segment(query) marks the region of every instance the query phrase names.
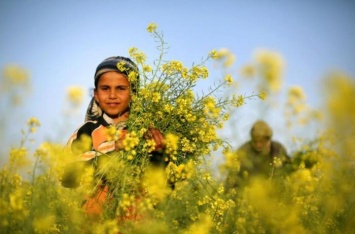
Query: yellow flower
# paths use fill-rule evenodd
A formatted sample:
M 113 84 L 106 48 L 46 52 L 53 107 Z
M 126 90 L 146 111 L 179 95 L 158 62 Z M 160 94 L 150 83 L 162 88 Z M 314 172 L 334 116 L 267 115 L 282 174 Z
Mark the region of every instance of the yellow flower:
M 205 98 L 204 102 L 204 106 L 205 106 L 204 110 L 206 114 L 210 114 L 214 117 L 218 117 L 220 113 L 221 109 L 216 106 L 216 101 L 214 97 L 209 96 Z
M 30 164 L 30 162 L 27 158 L 27 155 L 28 153 L 26 148 L 21 148 L 17 149 L 15 148 L 10 151 L 10 165 L 14 165 L 18 167 L 22 167 L 26 166 Z
M 167 133 L 165 137 L 165 142 L 166 144 L 165 151 L 167 154 L 172 156 L 176 154 L 177 152 L 179 140 L 179 137 L 171 133 Z
M 227 49 L 225 48 L 223 48 L 219 50 L 219 60 L 223 60 L 223 65 L 224 67 L 228 67 L 232 66 L 235 60 L 235 55 L 232 53 Z
M 110 141 L 117 141 L 122 132 L 121 130 L 118 130 L 113 126 L 112 125 L 110 126 L 106 129 L 106 134 L 109 142 Z
M 195 81 L 200 78 L 202 78 L 204 79 L 208 77 L 209 73 L 208 74 L 208 69 L 206 67 L 202 66 L 195 66 L 191 68 L 188 78 L 192 81 L 194 82 Z
M 305 100 L 306 98 L 306 94 L 304 92 L 303 88 L 300 86 L 292 86 L 294 87 L 290 87 L 288 91 L 289 98 L 292 99 Z
M 152 67 L 148 65 L 144 65 L 143 67 L 143 71 L 146 72 L 151 72 L 152 71 Z
M 153 93 L 152 94 L 152 98 L 151 96 L 152 100 L 151 98 L 152 102 L 158 103 L 161 99 L 161 97 L 160 93 L 156 92 L 155 92 Z
M 278 157 L 274 157 L 273 161 L 273 165 L 277 168 L 281 167 L 283 163 L 282 160 Z
M 201 214 L 201 216 L 198 221 L 191 224 L 186 231 L 182 232 L 185 234 L 189 234 L 191 233 L 198 234 L 209 234 L 213 224 L 212 218 L 209 216 L 205 214 Z
M 11 87 L 15 85 L 18 86 L 24 86 L 24 87 L 29 85 L 29 75 L 27 71 L 21 67 L 17 65 L 7 65 L 3 70 L 4 84 L 0 85 L 5 87 L 2 87 L 0 88 L 6 88 L 4 89 Z
M 238 158 L 238 155 L 230 150 L 231 149 L 226 149 L 223 153 L 225 158 L 225 162 L 224 167 L 228 170 L 232 171 L 239 172 L 240 168 L 240 162 Z
M 67 97 L 70 103 L 74 105 L 79 105 L 83 102 L 85 94 L 85 92 L 83 88 L 78 86 L 72 86 L 67 88 Z
M 214 60 L 218 60 L 220 58 L 220 54 L 216 51 L 218 50 L 213 49 L 209 54 L 210 57 Z
M 258 96 L 261 100 L 265 100 L 267 97 L 267 93 L 265 91 L 261 91 Z
M 119 226 L 118 228 L 118 223 L 116 219 L 111 219 L 113 220 L 105 220 L 105 222 L 99 222 L 95 224 L 94 229 L 94 233 L 100 233 L 111 234 L 115 234 L 120 233 Z
M 126 134 L 124 141 L 123 139 L 123 144 L 125 151 L 129 151 L 133 149 L 135 149 L 133 148 L 139 144 L 139 138 L 138 138 L 136 133 L 134 132 L 130 132 L 132 133 Z
M 225 121 L 229 120 L 230 116 L 230 114 L 226 113 L 223 115 L 223 120 Z
M 73 153 L 76 153 L 90 151 L 92 143 L 92 138 L 89 136 L 85 134 L 84 134 L 80 136 L 80 140 L 75 142 L 75 149 L 78 149 Z
M 233 95 L 233 102 L 235 107 L 239 107 L 243 105 L 245 102 L 245 98 L 241 95 L 240 94 L 237 98 L 236 95 Z
M 196 150 L 196 144 L 192 142 L 188 139 L 185 136 L 183 139 L 182 137 L 181 144 L 181 150 L 184 152 L 192 152 Z
M 18 189 L 9 195 L 10 205 L 10 207 L 14 210 L 22 210 L 24 208 L 24 204 L 23 203 L 24 199 L 23 194 L 21 189 Z
M 129 49 L 129 53 L 132 58 L 138 63 L 142 64 L 145 63 L 146 59 L 146 55 L 142 52 L 139 52 L 137 48 L 133 47 Z
M 170 104 L 168 104 L 170 103 L 166 104 L 163 106 L 163 110 L 168 113 L 171 113 L 173 111 L 174 107 Z
M 171 75 L 172 74 L 178 73 L 182 73 L 184 69 L 183 63 L 179 61 L 174 60 L 167 62 L 168 63 L 162 65 L 162 69 L 164 73 Z
M 229 74 L 227 74 L 224 78 L 224 79 L 227 83 L 230 87 L 233 83 L 233 79 L 231 75 Z
M 132 194 L 131 196 L 125 193 L 122 195 L 122 196 L 120 204 L 121 207 L 129 207 L 131 205 L 131 201 L 135 199 L 132 199 Z
M 36 217 L 33 222 L 33 227 L 36 233 L 49 233 L 52 231 L 56 231 L 56 219 L 54 215 L 47 215 L 40 217 Z
M 256 59 L 260 74 L 264 80 L 265 83 L 270 90 L 275 92 L 280 90 L 281 86 L 282 76 L 284 65 L 283 59 L 281 55 L 275 52 L 271 51 L 263 50 L 265 51 L 258 51 L 256 54 Z
M 167 185 L 167 177 L 165 172 L 163 168 L 152 168 L 148 170 L 147 170 L 144 176 L 143 180 L 146 191 L 147 190 L 148 194 L 157 199 L 160 201 L 164 199 L 171 191 Z
M 255 69 L 253 65 L 247 65 L 243 66 L 240 73 L 242 74 L 240 75 L 247 78 L 251 78 L 255 76 Z
M 41 124 L 37 118 L 36 117 L 32 117 L 27 120 L 27 125 L 31 127 L 37 127 L 41 126 Z
M 156 143 L 155 142 L 153 139 L 148 139 L 144 145 L 144 149 L 146 149 L 148 153 L 153 152 L 151 151 L 155 150 Z
M 121 61 L 117 63 L 116 66 L 119 71 L 124 72 L 129 69 L 126 68 L 126 64 L 125 61 Z
M 156 32 L 157 26 L 155 23 L 150 23 L 147 28 L 147 30 L 149 33 L 153 33 L 155 30 Z
M 137 82 L 138 75 L 137 72 L 133 71 L 131 71 L 128 76 L 128 79 L 130 83 L 133 83 Z

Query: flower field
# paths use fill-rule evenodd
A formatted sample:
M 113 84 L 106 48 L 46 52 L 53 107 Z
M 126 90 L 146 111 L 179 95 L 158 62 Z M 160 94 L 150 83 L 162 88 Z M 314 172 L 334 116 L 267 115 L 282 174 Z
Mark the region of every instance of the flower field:
M 209 66 L 215 63 L 225 68 L 232 66 L 235 57 L 226 50 L 212 50 L 205 58 L 189 67 L 176 60 L 166 61 L 167 45 L 153 22 L 147 29 L 157 44 L 159 56 L 151 65 L 146 63 L 148 56 L 134 47 L 129 49 L 130 56 L 139 66 L 140 74 L 130 74 L 129 80 L 138 87 L 138 92 L 133 96 L 127 134 L 123 142 L 123 150 L 110 154 L 102 154 L 94 160 L 93 165 L 77 169 L 83 173 L 79 188 L 71 189 L 61 186 L 61 179 L 65 165 L 74 157 L 64 150 L 64 145 L 51 142 L 41 142 L 32 153 L 27 144 L 40 126 L 40 120 L 34 117 L 29 119 L 19 146 L 0 156 L 7 159 L 0 169 L 0 233 L 192 233 L 196 234 L 221 233 L 353 233 L 355 226 L 355 104 L 355 83 L 353 78 L 341 73 L 334 73 L 325 78 L 324 89 L 327 95 L 323 97 L 324 110 L 318 111 L 309 109 L 304 102 L 305 96 L 301 87 L 293 87 L 288 90 L 287 106 L 284 117 L 288 125 L 293 127 L 313 121 L 319 122 L 322 127 L 317 137 L 304 143 L 291 152 L 291 163 L 285 167 L 270 168 L 273 172 L 269 178 L 251 178 L 247 186 L 227 190 L 223 178 L 230 171 L 239 171 L 238 156 L 230 143 L 219 135 L 234 112 L 247 101 L 262 100 L 267 104 L 273 99 L 273 94 L 281 89 L 280 83 L 283 67 L 283 60 L 279 54 L 268 51 L 259 51 L 254 62 L 241 68 L 241 77 L 258 77 L 259 81 L 253 93 L 243 95 L 233 91 L 236 77 L 226 71 L 219 83 L 200 93 L 195 90 L 198 84 L 209 78 Z M 11 105 L 17 105 L 30 84 L 27 72 L 18 67 L 5 67 L 1 79 L 0 97 Z M 86 195 L 92 193 L 98 185 L 98 179 L 104 176 L 113 189 L 111 198 L 100 217 L 89 217 L 81 207 Z M 164 167 L 151 167 L 148 160 L 155 142 L 144 137 L 150 126 L 159 129 L 164 133 L 166 146 L 163 153 Z M 82 102 L 84 93 L 78 86 L 68 90 L 69 105 L 78 106 Z M 210 166 L 211 160 L 218 152 L 222 152 L 224 159 L 218 170 L 222 176 L 217 178 Z M 107 133 L 113 141 L 120 136 L 121 132 L 112 127 Z M 82 148 L 86 147 L 89 142 L 83 141 Z

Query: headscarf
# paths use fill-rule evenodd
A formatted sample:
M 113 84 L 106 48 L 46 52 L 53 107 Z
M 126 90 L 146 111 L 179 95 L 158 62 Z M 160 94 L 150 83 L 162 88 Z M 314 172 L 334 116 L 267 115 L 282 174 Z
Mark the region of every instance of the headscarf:
M 105 73 L 111 71 L 116 71 L 122 73 L 128 77 L 131 72 L 136 72 L 137 82 L 130 82 L 131 90 L 135 93 L 137 90 L 139 82 L 139 71 L 137 65 L 133 61 L 128 58 L 120 56 L 112 56 L 104 60 L 97 66 L 94 79 L 96 89 L 100 77 Z M 103 111 L 93 97 L 90 102 L 86 112 L 85 121 L 91 121 L 95 120 L 103 114 Z
M 252 138 L 257 137 L 267 137 L 271 139 L 273 134 L 271 127 L 265 122 L 261 120 L 257 120 L 253 125 L 250 132 Z

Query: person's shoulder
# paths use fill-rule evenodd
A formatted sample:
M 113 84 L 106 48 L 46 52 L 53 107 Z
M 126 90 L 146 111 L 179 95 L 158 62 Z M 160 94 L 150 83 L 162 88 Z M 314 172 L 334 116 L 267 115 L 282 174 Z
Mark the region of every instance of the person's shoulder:
M 274 139 L 271 143 L 273 146 L 274 147 L 281 149 L 286 149 L 284 145 L 278 141 L 274 141 Z
M 252 150 L 251 141 L 248 141 L 244 143 L 238 147 L 236 153 L 237 151 L 237 154 L 241 156 L 246 154 L 250 154 L 250 153 Z
M 251 141 L 248 141 L 244 143 L 238 147 L 237 151 L 243 151 L 251 148 Z
M 281 143 L 277 141 L 273 141 L 271 142 L 272 146 L 272 149 L 273 151 L 279 153 L 277 154 L 283 155 L 287 157 L 289 157 L 289 155 L 288 155 L 286 147 Z
M 94 121 L 87 121 L 80 126 L 77 131 L 79 135 L 84 134 L 90 135 L 90 133 L 100 125 L 100 122 L 96 120 Z

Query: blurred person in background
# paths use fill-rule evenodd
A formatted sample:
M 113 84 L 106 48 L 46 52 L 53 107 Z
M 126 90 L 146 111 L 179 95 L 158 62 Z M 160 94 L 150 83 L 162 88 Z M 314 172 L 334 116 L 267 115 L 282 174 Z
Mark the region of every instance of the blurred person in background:
M 234 155 L 239 163 L 239 167 L 234 170 L 230 170 L 226 180 L 226 188 L 229 189 L 248 183 L 251 178 L 254 177 L 271 178 L 281 173 L 286 165 L 290 163 L 290 157 L 288 156 L 286 148 L 279 142 L 272 139 L 273 132 L 270 126 L 264 120 L 258 120 L 253 125 L 250 131 L 250 135 L 251 139 L 240 146 L 237 150 L 235 155 Z

